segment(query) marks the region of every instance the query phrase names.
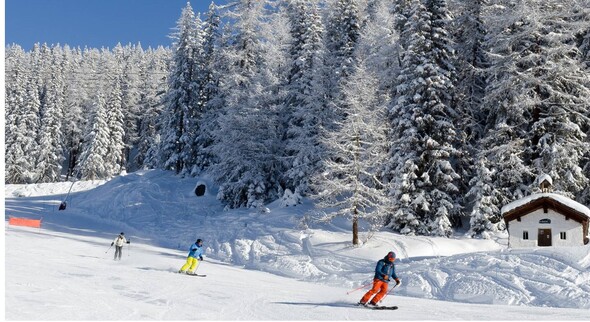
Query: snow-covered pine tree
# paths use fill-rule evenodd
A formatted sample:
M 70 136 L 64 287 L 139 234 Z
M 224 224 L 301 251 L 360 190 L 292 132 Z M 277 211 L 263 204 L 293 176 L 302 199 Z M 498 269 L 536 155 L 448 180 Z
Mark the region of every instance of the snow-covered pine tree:
M 325 87 L 326 99 L 328 103 L 328 108 L 333 115 L 331 118 L 335 123 L 339 121 L 345 116 L 335 114 L 336 111 L 344 111 L 338 106 L 343 99 L 341 91 L 343 83 L 347 82 L 347 78 L 351 73 L 355 65 L 354 58 L 354 52 L 359 40 L 361 24 L 358 4 L 356 0 L 329 0 L 327 3 L 326 24 L 325 28 L 326 54 L 325 62 L 326 67 L 329 72 Z M 325 125 L 330 130 L 330 124 Z
M 459 195 L 464 196 L 474 195 L 469 193 L 471 183 L 476 183 L 472 179 L 477 171 L 485 171 L 474 164 L 478 149 L 477 144 L 484 133 L 486 117 L 488 113 L 482 109 L 486 86 L 486 70 L 489 66 L 485 45 L 486 27 L 483 21 L 483 12 L 486 8 L 484 1 L 476 0 L 472 1 L 456 1 L 454 10 L 459 14 L 453 23 L 453 27 L 455 43 L 455 51 L 457 55 L 457 81 L 454 100 L 457 112 L 460 116 L 457 120 L 456 126 L 464 136 L 458 139 L 457 147 L 461 152 L 461 157 L 455 161 L 457 173 L 462 177 L 458 185 Z M 466 199 L 463 203 L 467 208 L 471 207 L 471 200 Z M 476 208 L 481 207 L 476 204 Z M 485 183 L 481 182 L 476 185 Z
M 62 62 L 63 57 L 60 48 L 56 46 L 51 48 L 49 74 L 43 87 L 43 96 L 41 100 L 40 115 L 40 129 L 38 138 L 39 150 L 35 168 L 38 173 L 37 182 L 56 182 L 60 180 L 62 165 L 64 158 L 62 123 L 62 119 L 64 104 L 64 99 L 63 92 L 65 84 L 65 77 Z
M 125 130 L 124 126 L 123 99 L 122 84 L 123 82 L 121 73 L 115 73 L 115 75 L 112 83 L 112 87 L 106 102 L 107 117 L 106 120 L 107 126 L 109 133 L 109 143 L 107 148 L 107 154 L 103 156 L 109 176 L 119 175 L 125 168 L 124 165 L 125 143 L 124 145 Z
M 520 77 L 526 77 L 533 106 L 530 128 L 531 155 L 533 172 L 538 174 L 543 173 L 549 174 L 554 180 L 554 188 L 574 199 L 590 182 L 590 173 L 584 173 L 580 163 L 590 152 L 590 141 L 584 129 L 590 127 L 590 120 L 587 116 L 590 105 L 590 80 L 588 72 L 581 63 L 581 55 L 575 43 L 576 26 L 572 22 L 578 11 L 584 9 L 577 6 L 580 2 L 571 0 L 565 6 L 563 1 L 550 1 L 538 2 L 537 15 L 528 18 L 538 17 L 538 21 L 531 21 L 532 28 L 531 43 L 526 56 L 520 57 L 528 63 L 520 65 L 523 70 Z
M 498 227 L 502 219 L 500 215 L 500 198 L 496 195 L 498 191 L 494 189 L 494 175 L 493 170 L 488 169 L 489 164 L 483 160 L 479 160 L 474 165 L 476 173 L 470 183 L 470 190 L 465 197 L 474 201 L 470 215 L 470 227 L 467 234 L 472 237 L 481 236 L 485 238 L 489 238 L 489 232 L 493 232 L 503 228 L 503 226 Z
M 50 66 L 53 60 L 49 46 L 45 43 L 41 44 L 37 43 L 33 46 L 30 56 L 30 60 L 31 76 L 33 78 L 33 82 L 38 92 L 39 99 L 41 104 L 41 111 L 45 100 L 46 85 L 47 79 L 50 74 Z
M 368 5 L 367 12 L 367 17 L 363 25 L 356 51 L 358 56 L 361 53 L 365 60 L 365 67 L 372 73 L 374 73 L 379 80 L 380 95 L 385 95 L 386 99 L 394 92 L 400 67 L 398 59 L 400 47 L 399 44 L 399 35 L 396 29 L 396 20 L 392 10 L 390 1 L 384 0 L 371 0 Z
M 590 74 L 590 26 L 586 23 L 584 26 L 583 22 L 588 21 L 585 19 L 580 19 L 581 23 L 581 29 L 578 35 L 580 35 L 580 45 L 579 47 L 582 54 L 581 56 L 581 60 L 585 67 L 586 72 Z M 581 203 L 586 205 L 590 205 L 590 185 L 588 185 L 581 193 L 579 198 L 577 198 Z M 590 173 L 590 155 L 587 155 L 582 161 L 581 167 L 586 174 Z M 590 125 L 585 128 L 586 138 L 590 137 Z M 581 17 L 587 17 L 590 13 L 589 14 L 590 9 L 585 7 L 585 14 L 582 14 Z M 590 108 L 588 108 L 586 114 L 586 118 L 590 120 Z
M 205 104 L 203 100 L 203 94 L 207 81 L 206 72 L 204 64 L 205 59 L 203 49 L 204 37 L 203 24 L 199 14 L 195 17 L 194 28 L 192 37 L 191 70 L 191 85 L 189 90 L 190 100 L 184 107 L 184 130 L 180 138 L 180 142 L 182 147 L 181 158 L 181 163 L 183 164 L 182 175 L 188 175 L 199 172 L 195 167 L 199 153 L 196 141 L 201 131 L 202 116 L 204 112 Z
M 121 68 L 121 89 L 122 93 L 121 102 L 125 133 L 123 138 L 124 150 L 122 163 L 123 169 L 135 169 L 131 156 L 131 152 L 133 148 L 137 143 L 139 136 L 137 126 L 140 115 L 139 104 L 140 95 L 139 90 L 140 83 L 139 74 L 139 69 L 142 63 L 144 53 L 141 45 L 133 46 L 129 45 L 121 48 L 119 44 L 113 50 L 116 62 Z
M 219 89 L 220 76 L 226 68 L 220 54 L 220 47 L 222 47 L 222 35 L 220 31 L 221 19 L 215 6 L 212 2 L 203 24 L 203 47 L 200 61 L 201 73 L 199 80 L 200 102 L 202 110 L 199 119 L 199 130 L 194 142 L 194 149 L 196 153 L 193 166 L 190 175 L 197 175 L 209 167 L 209 165 L 215 162 L 215 157 L 209 148 L 213 143 L 213 132 L 216 127 L 216 116 L 223 104 L 223 99 Z
M 35 167 L 37 144 L 35 140 L 39 127 L 39 110 L 40 106 L 39 95 L 33 79 L 30 75 L 31 71 L 28 57 L 19 45 L 8 46 L 6 53 L 6 87 L 5 110 L 5 183 L 16 184 L 23 184 L 32 183 L 36 180 Z
M 161 129 L 161 153 L 162 167 L 180 173 L 186 165 L 183 163 L 187 160 L 185 148 L 192 148 L 192 143 L 185 133 L 191 129 L 185 128 L 189 122 L 187 112 L 195 108 L 198 97 L 194 83 L 196 59 L 195 54 L 198 45 L 196 41 L 197 33 L 200 28 L 197 24 L 196 18 L 190 3 L 186 4 L 177 23 L 176 32 L 172 35 L 174 39 L 172 64 L 169 79 L 168 90 L 166 94 Z
M 323 27 L 317 1 L 301 0 L 289 1 L 288 13 L 291 39 L 288 60 L 290 68 L 285 87 L 286 95 L 283 111 L 283 124 L 286 124 L 285 142 L 286 156 L 285 161 L 287 170 L 284 178 L 285 186 L 298 196 L 309 194 L 309 178 L 321 171 L 321 162 L 325 157 L 325 149 L 321 143 L 321 139 L 325 134 L 324 128 L 331 118 L 326 107 L 324 82 L 326 78 L 326 73 L 323 60 L 325 52 L 323 40 Z
M 110 168 L 105 159 L 109 151 L 110 139 L 110 133 L 107 122 L 108 114 L 102 94 L 98 93 L 93 108 L 91 119 L 88 125 L 84 139 L 80 156 L 80 160 L 76 167 L 76 171 L 82 180 L 90 180 L 105 179 L 111 176 Z
M 590 27 L 588 24 L 588 16 L 590 16 L 590 7 L 581 5 L 585 3 L 584 1 L 574 3 L 576 4 L 575 8 L 572 8 L 572 12 L 575 12 L 573 22 L 575 22 L 574 33 L 577 41 L 578 47 L 581 53 L 581 59 L 586 68 L 590 68 Z
M 111 65 L 108 61 L 111 55 L 110 51 L 104 48 L 100 50 L 92 48 L 85 48 L 80 53 L 81 57 L 75 58 L 72 66 L 73 72 L 68 76 L 69 84 L 69 93 L 66 98 L 66 107 L 67 111 L 64 115 L 64 122 L 65 146 L 68 156 L 68 167 L 66 171 L 66 180 L 73 176 L 79 179 L 78 166 L 83 148 L 84 139 L 87 134 L 88 123 L 92 120 L 94 112 L 94 107 L 97 103 L 96 98 L 99 92 L 104 99 L 104 95 L 109 92 L 109 84 L 107 76 L 110 73 Z
M 394 25 L 395 29 L 400 36 L 398 41 L 398 49 L 396 57 L 399 65 L 402 65 L 403 56 L 409 46 L 407 42 L 408 39 L 401 37 L 402 34 L 407 34 L 406 28 L 412 26 L 408 22 L 412 14 L 412 7 L 415 0 L 394 0 L 393 3 L 392 13 L 394 17 Z
M 492 176 L 490 189 L 474 191 L 470 194 L 479 199 L 473 200 L 476 204 L 483 198 L 497 201 L 496 206 L 500 207 L 529 193 L 529 184 L 534 179 L 535 175 L 526 164 L 525 145 L 523 138 L 526 132 L 525 128 L 526 120 L 530 118 L 530 114 L 525 107 L 525 102 L 520 95 L 522 88 L 521 82 L 515 77 L 511 63 L 514 48 L 519 47 L 515 44 L 511 43 L 512 33 L 526 33 L 519 19 L 520 10 L 504 3 L 497 3 L 491 2 L 485 12 L 484 19 L 488 31 L 488 35 L 485 47 L 490 49 L 489 56 L 488 80 L 482 108 L 486 116 L 485 129 L 481 139 L 475 146 L 480 150 L 476 157 L 480 166 L 490 170 Z M 484 184 L 490 180 L 483 176 L 486 172 L 475 172 L 475 176 L 472 180 L 472 190 L 475 186 Z M 504 17 L 499 21 L 498 16 Z
M 62 126 L 62 131 L 64 135 L 64 147 L 67 158 L 66 167 L 66 180 L 69 180 L 72 175 L 75 175 L 74 169 L 79 159 L 80 150 L 86 124 L 88 120 L 88 110 L 91 105 L 88 90 L 88 76 L 82 69 L 84 57 L 80 49 L 71 49 L 66 45 L 64 48 L 65 59 L 68 63 L 66 85 L 67 83 L 64 101 L 64 110 Z
M 139 139 L 135 146 L 136 152 L 134 161 L 137 166 L 141 168 L 156 168 L 158 164 L 157 159 L 160 133 L 158 121 L 163 109 L 163 97 L 167 87 L 168 62 L 170 55 L 170 51 L 161 47 L 154 49 L 148 49 L 144 55 L 144 62 L 141 66 L 139 71 L 142 82 L 140 88 L 139 108 L 141 112 L 138 124 L 138 129 Z
M 488 163 L 488 168 L 495 167 L 494 189 L 501 206 L 528 193 L 535 177 L 541 172 L 564 179 L 558 189 L 572 194 L 580 191 L 580 184 L 588 180 L 579 163 L 588 149 L 584 133 L 579 128 L 588 122 L 581 117 L 587 104 L 588 88 L 578 57 L 579 51 L 570 44 L 572 36 L 567 11 L 576 6 L 573 1 L 566 5 L 552 1 L 547 2 L 526 1 L 517 3 L 501 3 L 492 7 L 501 12 L 491 12 L 489 18 L 492 33 L 489 38 L 490 47 L 493 51 L 490 73 L 491 80 L 484 102 L 488 115 L 488 131 L 482 141 L 482 155 Z M 505 17 L 500 23 L 496 18 L 497 14 Z
M 331 71 L 334 76 L 333 86 L 339 87 L 339 80 L 344 79 L 351 74 L 355 66 L 353 57 L 355 48 L 358 42 L 360 35 L 360 15 L 357 1 L 351 0 L 330 0 L 328 6 L 326 31 L 327 51 L 328 58 L 327 64 L 331 67 Z
M 450 17 L 444 0 L 428 0 L 424 2 L 417 0 L 412 3 L 412 13 L 401 37 L 407 37 L 408 46 L 403 56 L 402 69 L 399 80 L 397 99 L 390 110 L 390 117 L 392 129 L 392 145 L 389 162 L 392 173 L 388 176 L 390 194 L 394 200 L 394 212 L 390 219 L 390 227 L 405 234 L 415 234 L 447 236 L 452 235 L 451 218 L 461 213 L 461 207 L 457 201 L 457 181 L 460 177 L 454 170 L 453 161 L 458 155 L 455 139 L 460 135 L 454 125 L 458 116 L 452 105 L 454 73 L 454 55 L 449 35 L 445 28 Z
M 266 1 L 242 0 L 235 3 L 226 17 L 233 21 L 231 33 L 234 37 L 227 47 L 222 48 L 222 56 L 228 59 L 228 69 L 221 80 L 225 103 L 218 116 L 218 128 L 214 130 L 214 142 L 211 149 L 218 161 L 208 169 L 220 186 L 218 197 L 229 207 L 257 207 L 276 197 L 279 189 L 278 179 L 281 168 L 276 156 L 281 153 L 277 112 L 280 95 L 277 85 L 281 75 L 279 70 L 282 54 L 273 56 L 269 52 L 279 52 L 272 41 L 279 38 L 276 34 L 284 31 L 278 26 L 273 30 L 276 36 L 270 36 L 271 29 L 266 28 L 269 18 L 265 11 Z

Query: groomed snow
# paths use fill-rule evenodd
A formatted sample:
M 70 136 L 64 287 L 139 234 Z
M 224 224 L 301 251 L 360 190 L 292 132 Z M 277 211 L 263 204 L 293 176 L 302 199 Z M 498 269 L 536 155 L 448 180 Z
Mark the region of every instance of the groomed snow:
M 388 319 L 415 320 L 587 320 L 590 307 L 590 250 L 589 246 L 566 248 L 539 248 L 527 250 L 510 250 L 506 248 L 506 236 L 499 234 L 494 239 L 438 238 L 404 236 L 386 231 L 377 232 L 360 247 L 351 247 L 349 225 L 343 221 L 327 225 L 319 225 L 310 220 L 308 214 L 312 206 L 307 200 L 295 207 L 284 207 L 278 202 L 268 205 L 268 210 L 262 212 L 244 209 L 225 211 L 215 199 L 215 186 L 206 178 L 178 178 L 167 172 L 153 170 L 120 176 L 107 182 L 78 182 L 73 186 L 66 211 L 57 211 L 71 184 L 5 185 L 5 217 L 6 319 L 13 320 L 375 320 Z M 348 306 L 357 301 L 366 289 L 347 295 L 348 291 L 371 282 L 374 264 L 391 249 L 398 253 L 397 272 L 403 282 L 382 304 L 401 306 L 395 313 L 374 311 Z M 174 274 L 184 262 L 187 248 L 197 238 L 204 238 L 207 252 L 198 272 L 209 275 L 204 278 Z M 110 243 L 121 230 L 132 242 L 121 262 L 112 261 Z M 8 226 L 9 215 L 43 220 L 42 229 Z M 194 190 L 197 182 L 206 182 L 208 189 L 204 197 L 195 197 Z

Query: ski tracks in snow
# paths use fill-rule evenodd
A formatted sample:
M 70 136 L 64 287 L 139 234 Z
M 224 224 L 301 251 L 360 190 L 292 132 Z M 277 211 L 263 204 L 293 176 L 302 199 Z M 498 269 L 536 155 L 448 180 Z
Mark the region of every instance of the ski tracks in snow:
M 588 276 L 588 269 L 577 267 L 576 263 L 555 256 L 548 252 L 524 253 L 513 253 L 509 252 L 476 253 L 439 258 L 415 260 L 405 265 L 404 271 L 407 281 L 398 292 L 405 295 L 471 303 L 502 304 L 565 307 L 590 308 L 590 280 L 581 280 L 569 276 Z

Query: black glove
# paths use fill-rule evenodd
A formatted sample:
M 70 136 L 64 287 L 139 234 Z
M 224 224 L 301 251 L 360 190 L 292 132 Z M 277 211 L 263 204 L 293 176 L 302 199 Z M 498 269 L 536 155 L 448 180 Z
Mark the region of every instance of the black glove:
M 112 242 L 111 245 L 112 247 L 114 244 L 114 242 Z
M 400 284 L 401 284 L 401 282 L 399 278 L 397 278 L 396 280 L 395 278 L 396 284 L 396 286 Z
M 127 244 L 130 244 L 130 240 L 129 241 L 128 239 Z
M 201 256 L 199 256 L 199 260 L 202 261 L 203 261 L 203 257 Z

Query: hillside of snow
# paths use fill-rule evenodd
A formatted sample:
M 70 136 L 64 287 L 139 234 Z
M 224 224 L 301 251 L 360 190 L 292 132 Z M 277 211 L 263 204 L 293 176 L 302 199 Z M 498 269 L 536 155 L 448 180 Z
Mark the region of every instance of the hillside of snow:
M 121 319 L 327 319 L 375 319 L 354 311 L 342 315 L 332 314 L 346 303 L 357 302 L 364 290 L 347 296 L 346 292 L 370 283 L 376 261 L 392 250 L 398 254 L 396 270 L 403 283 L 384 304 L 411 303 L 435 300 L 429 307 L 457 305 L 460 312 L 475 310 L 491 310 L 500 305 L 505 312 L 554 312 L 541 318 L 586 319 L 590 303 L 590 246 L 566 248 L 539 248 L 527 250 L 506 249 L 506 236 L 501 234 L 492 239 L 412 237 L 385 231 L 362 235 L 364 245 L 352 248 L 349 224 L 343 220 L 328 224 L 313 223 L 312 204 L 307 200 L 301 205 L 285 207 L 278 200 L 263 210 L 241 209 L 226 211 L 216 199 L 216 187 L 206 178 L 179 178 L 166 171 L 150 170 L 117 177 L 107 181 L 5 186 L 5 214 L 7 318 L 18 316 L 14 308 L 30 303 L 30 299 L 48 291 L 43 282 L 31 282 L 25 272 L 29 270 L 36 280 L 50 274 L 49 283 L 67 276 L 67 286 L 52 286 L 51 292 L 57 295 L 80 283 L 86 290 L 93 285 L 114 282 L 112 269 L 122 269 L 134 280 L 137 274 L 149 280 L 156 278 L 165 286 L 168 279 L 178 280 L 176 274 L 162 274 L 175 271 L 183 264 L 188 246 L 200 237 L 205 241 L 206 259 L 201 268 L 215 284 L 207 294 L 206 303 L 234 299 L 235 292 L 248 297 L 246 289 L 254 289 L 253 297 L 243 302 L 252 305 L 269 295 L 264 283 L 276 283 L 281 305 L 304 308 L 306 296 L 283 290 L 282 285 L 288 285 L 305 294 L 312 293 L 310 303 L 315 303 L 316 312 L 299 318 L 295 315 L 267 316 L 264 308 L 252 309 L 245 317 L 228 314 L 199 316 L 165 315 L 137 312 Z M 121 289 L 133 289 L 132 300 L 155 306 L 178 307 L 184 292 L 189 297 L 204 298 L 198 288 L 177 292 L 170 286 L 160 290 L 139 280 L 119 285 Z M 105 253 L 111 241 L 122 230 L 132 241 L 129 257 L 114 263 Z M 42 229 L 11 227 L 6 223 L 10 216 L 42 219 Z M 443 316 L 419 315 L 406 315 L 407 319 L 448 319 Z M 207 185 L 205 196 L 197 197 L 193 191 L 200 182 Z M 58 206 L 65 198 L 71 187 L 66 210 L 58 212 Z M 461 319 L 490 319 L 484 315 L 477 317 L 466 314 Z M 99 293 L 107 297 L 114 292 L 111 286 Z M 257 274 L 250 284 L 242 277 Z M 72 277 L 65 271 L 69 267 L 75 267 Z M 53 295 L 52 302 L 59 306 L 61 300 Z M 500 319 L 521 319 L 503 314 Z M 331 296 L 322 303 L 322 297 L 327 291 Z M 103 319 L 119 318 L 97 313 Z M 27 248 L 40 241 L 41 247 Z M 176 299 L 165 300 L 167 294 L 173 295 Z M 115 296 L 110 306 L 119 305 Z M 63 307 L 72 304 L 64 298 Z M 85 318 L 72 313 L 71 318 Z M 153 300 L 154 293 L 163 298 Z M 88 284 L 79 281 L 88 278 Z M 143 285 L 148 289 L 138 291 Z

